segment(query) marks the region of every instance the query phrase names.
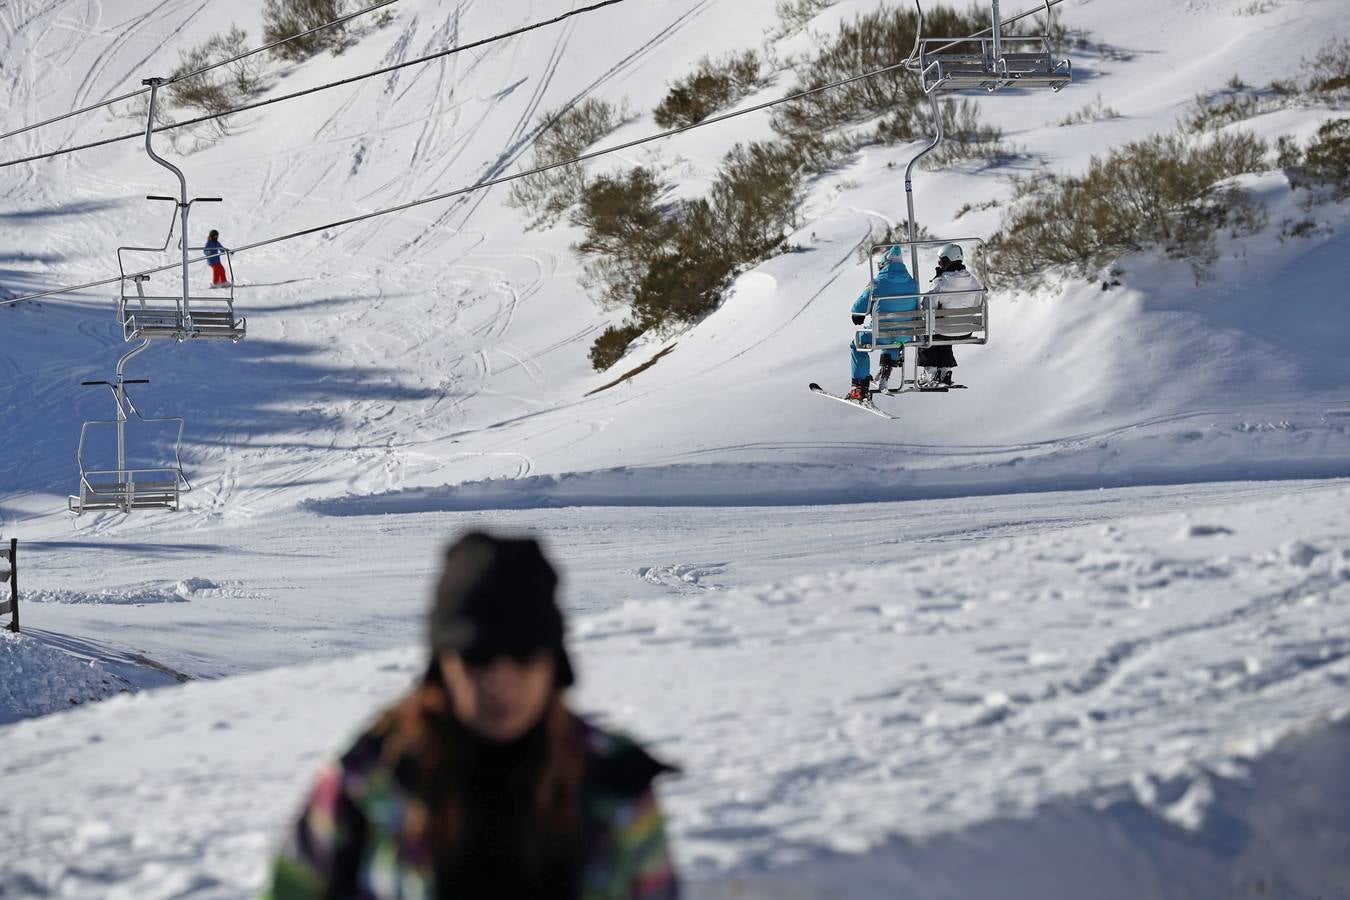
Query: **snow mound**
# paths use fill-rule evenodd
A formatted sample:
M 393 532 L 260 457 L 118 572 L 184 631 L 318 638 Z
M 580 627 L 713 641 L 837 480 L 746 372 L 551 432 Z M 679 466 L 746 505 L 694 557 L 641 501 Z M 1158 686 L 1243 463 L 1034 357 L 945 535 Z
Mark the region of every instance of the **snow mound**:
M 97 661 L 80 660 L 29 635 L 0 631 L 0 724 L 56 712 L 85 703 L 104 699 L 134 689 L 127 681 L 103 669 Z
M 170 584 L 145 584 L 121 588 L 109 588 L 91 592 L 59 589 L 38 589 L 24 592 L 23 602 L 56 604 L 89 605 L 140 605 L 188 602 L 198 596 L 224 596 L 238 593 L 205 578 L 189 577 Z
M 752 897 L 798 900 L 834 896 L 838 884 L 849 884 L 849 900 L 895 897 L 898 884 L 910 900 L 1046 900 L 1090 897 L 1101 900 L 1261 897 L 1302 898 L 1339 896 L 1350 881 L 1350 820 L 1345 811 L 1350 808 L 1350 719 L 1334 717 L 1314 724 L 1221 771 L 1200 769 L 1168 779 L 1141 776 L 1116 796 L 1079 797 L 1045 804 L 1026 817 L 1001 817 L 921 842 L 895 840 L 867 853 L 823 855 L 784 870 L 748 874 L 700 886 L 699 900 Z

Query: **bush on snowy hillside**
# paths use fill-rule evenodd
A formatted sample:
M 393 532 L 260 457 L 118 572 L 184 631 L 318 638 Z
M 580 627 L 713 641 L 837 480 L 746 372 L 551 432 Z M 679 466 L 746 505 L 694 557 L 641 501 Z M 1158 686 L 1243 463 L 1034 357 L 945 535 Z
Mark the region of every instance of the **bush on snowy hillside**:
M 992 160 L 1010 152 L 1003 142 L 1003 130 L 981 121 L 979 103 L 966 99 L 956 101 L 948 99 L 943 101 L 940 109 L 943 121 L 944 142 L 923 161 L 929 168 L 940 168 L 960 161 L 983 158 Z M 876 139 L 884 144 L 901 143 L 932 135 L 933 125 L 927 107 L 901 111 L 884 120 L 877 130 Z
M 644 277 L 649 262 L 673 235 L 675 223 L 659 200 L 667 188 L 652 169 L 638 167 L 623 175 L 600 175 L 582 190 L 579 202 L 570 217 L 571 223 L 586 230 L 586 237 L 572 248 L 587 259 L 582 276 L 585 284 L 599 293 L 597 299 L 603 309 L 617 309 L 631 304 L 633 286 Z
M 833 4 L 834 0 L 780 0 L 776 3 L 775 11 L 779 21 L 778 27 L 769 35 L 773 39 L 780 39 L 797 33 L 805 29 L 811 20 Z
M 575 158 L 617 127 L 627 116 L 626 106 L 594 98 L 588 98 L 570 107 L 545 113 L 541 118 L 540 132 L 534 142 L 531 168 L 553 165 Z M 554 224 L 572 207 L 580 201 L 587 182 L 585 168 L 579 164 L 572 164 L 531 175 L 513 182 L 508 198 L 509 205 L 529 211 L 536 217 L 527 228 L 547 227 Z
M 262 89 L 261 68 L 256 55 L 171 83 L 167 88 L 168 97 L 174 105 L 212 114 L 237 106 Z M 233 24 L 227 32 L 212 37 L 204 43 L 187 51 L 180 51 L 179 65 L 170 73 L 173 79 L 235 57 L 248 50 L 247 33 Z M 224 120 L 218 119 L 211 124 L 221 132 L 225 129 Z
M 715 60 L 707 56 L 701 59 L 693 72 L 676 82 L 654 110 L 654 119 L 657 124 L 666 128 L 696 124 L 721 109 L 731 105 L 764 84 L 760 56 L 753 49 L 740 53 L 729 54 Z
M 1325 93 L 1350 89 L 1350 38 L 1340 37 L 1331 40 L 1310 59 L 1304 61 L 1304 68 L 1308 76 L 1308 90 Z
M 918 20 L 916 12 L 895 7 L 882 8 L 841 24 L 838 32 L 813 55 L 795 63 L 797 82 L 792 90 L 798 92 L 900 63 L 910 55 L 915 43 Z M 917 79 L 904 68 L 895 70 L 805 97 L 780 107 L 774 119 L 775 128 L 784 134 L 818 133 L 897 111 L 906 112 L 921 104 L 927 107 L 927 97 Z M 943 6 L 925 12 L 924 29 L 926 35 L 966 35 L 988 27 L 982 11 L 963 13 Z
M 1350 196 L 1350 118 L 1342 118 L 1325 123 L 1319 129 L 1311 145 L 1301 154 L 1302 159 L 1288 167 L 1291 184 L 1296 187 L 1307 188 L 1315 194 L 1326 193 L 1332 201 L 1338 202 Z M 1282 149 L 1287 153 L 1290 145 L 1282 144 Z
M 607 327 L 594 342 L 589 352 L 588 356 L 593 368 L 597 371 L 603 371 L 616 363 L 625 355 L 630 344 L 645 331 L 642 326 L 631 323 Z
M 271 43 L 295 36 L 327 24 L 343 15 L 345 0 L 267 0 L 263 12 L 265 41 Z M 271 52 L 283 60 L 302 61 L 328 49 L 338 51 L 345 45 L 346 25 L 338 25 L 296 38 L 275 48 Z
M 624 326 L 604 331 L 593 347 L 589 358 L 597 369 L 607 368 L 620 358 L 629 341 L 645 331 L 661 331 L 699 319 L 717 307 L 722 292 L 739 269 L 767 258 L 781 246 L 785 234 L 794 226 L 810 155 L 803 149 L 783 141 L 736 145 L 726 156 L 707 197 L 663 206 L 660 200 L 665 188 L 650 169 L 637 168 L 622 176 L 601 176 L 585 189 L 571 222 L 587 230 L 587 237 L 573 248 L 589 258 L 584 269 L 589 286 L 598 289 L 601 305 L 607 308 L 629 307 L 632 316 Z
M 1230 224 L 1237 233 L 1251 233 L 1263 223 L 1264 209 L 1240 188 L 1220 185 L 1235 176 L 1266 169 L 1267 144 L 1250 133 L 1222 133 L 1200 143 L 1176 132 L 1130 143 L 1103 158 L 1093 157 L 1085 175 L 1019 181 L 1019 199 L 1014 211 L 991 241 L 991 269 L 1004 276 L 1035 279 L 1049 267 L 1062 266 L 1079 275 L 1091 276 L 1124 253 L 1163 246 L 1170 257 L 1189 259 L 1199 278 L 1213 259 L 1215 231 Z

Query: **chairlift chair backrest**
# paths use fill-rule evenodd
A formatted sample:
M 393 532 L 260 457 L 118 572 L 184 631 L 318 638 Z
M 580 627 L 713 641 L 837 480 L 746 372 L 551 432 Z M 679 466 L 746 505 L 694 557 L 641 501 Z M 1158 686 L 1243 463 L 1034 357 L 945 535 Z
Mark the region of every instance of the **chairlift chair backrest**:
M 1007 87 L 1030 88 L 1048 88 L 1057 92 L 1072 82 L 1072 64 L 1068 58 L 1055 56 L 1048 36 L 1007 35 L 1003 33 L 998 0 L 992 0 L 992 24 L 989 34 L 963 37 L 920 37 L 908 62 L 909 67 L 919 74 L 923 90 L 930 95 L 976 89 L 991 93 Z M 922 10 L 920 6 L 920 31 L 922 27 Z M 1046 3 L 1047 18 L 1050 4 Z
M 871 246 L 869 253 L 869 271 L 873 283 L 880 268 L 879 259 L 883 259 L 895 248 L 899 248 L 901 258 L 907 260 L 919 259 L 936 264 L 938 250 L 949 244 L 959 244 L 963 249 L 963 262 L 981 286 L 978 290 L 954 291 L 922 288 L 932 280 L 922 271 L 910 273 L 921 288 L 920 293 L 909 295 L 871 295 L 869 301 L 869 321 L 874 350 L 895 343 L 911 343 L 918 347 L 961 344 L 984 344 L 988 342 L 988 297 L 989 283 L 984 239 L 975 237 L 951 239 L 932 239 L 916 241 L 895 241 Z M 915 300 L 918 308 L 912 311 L 889 311 L 880 309 L 880 303 L 887 300 Z
M 149 339 L 144 339 L 140 347 L 122 358 L 115 381 L 86 381 L 85 385 L 110 387 L 115 402 L 116 418 L 86 421 L 82 424 L 77 451 L 77 464 L 80 472 L 79 493 L 68 496 L 68 509 L 78 515 L 86 511 L 160 508 L 178 510 L 181 494 L 191 491 L 192 487 L 184 474 L 181 459 L 181 449 L 184 421 L 181 417 L 144 417 L 126 392 L 126 384 L 147 383 L 148 379 L 125 379 L 120 371 L 125 362 L 148 345 Z M 173 461 L 155 465 L 134 465 L 127 462 L 127 426 L 134 422 L 133 434 L 143 438 L 154 430 L 166 431 L 173 436 Z M 88 462 L 87 441 L 92 431 L 112 431 L 115 442 L 114 465 L 94 466 Z

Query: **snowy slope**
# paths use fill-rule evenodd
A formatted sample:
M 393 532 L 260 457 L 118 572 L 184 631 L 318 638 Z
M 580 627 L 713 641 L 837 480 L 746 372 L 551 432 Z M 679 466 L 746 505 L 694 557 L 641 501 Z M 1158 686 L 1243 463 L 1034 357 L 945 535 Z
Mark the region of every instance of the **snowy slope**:
M 869 149 L 814 189 L 796 253 L 770 261 L 743 277 L 724 306 L 633 382 L 587 398 L 607 378 L 589 371 L 584 351 L 607 320 L 578 287 L 569 228 L 525 234 L 502 188 L 263 250 L 237 260 L 251 336 L 242 346 L 157 347 L 132 366 L 156 382 L 139 394 L 148 411 L 185 414 L 194 519 L 244 518 L 312 499 L 393 495 L 449 484 L 639 467 L 643 477 L 618 489 L 587 476 L 590 494 L 637 499 L 693 479 L 767 503 L 783 491 L 783 465 L 810 491 L 777 501 L 851 497 L 856 465 L 886 498 L 950 491 L 1347 472 L 1346 358 L 1320 321 L 1339 315 L 1336 296 L 1322 287 L 1345 278 L 1343 210 L 1322 237 L 1279 244 L 1274 228 L 1219 264 L 1214 282 L 1197 288 L 1185 266 L 1129 259 L 1124 288 L 1106 294 L 1080 284 L 1022 297 L 1006 284 L 995 297 L 994 344 L 962 352 L 965 394 L 897 400 L 902 424 L 862 421 L 799 390 L 803 380 L 843 383 L 848 324 L 839 311 L 867 276 L 853 249 L 867 228 L 898 220 L 903 209 L 894 165 L 912 148 Z M 412 199 L 510 170 L 523 159 L 539 113 L 593 95 L 647 109 L 699 53 L 759 45 L 772 3 L 675 2 L 610 10 L 485 49 L 241 117 L 231 137 L 184 158 L 195 194 L 223 193 L 230 202 L 198 212 L 235 244 Z M 1121 8 L 1104 2 L 1066 3 L 1065 19 L 1116 48 L 1112 56 L 1079 59 L 1080 82 L 1060 94 L 986 99 L 985 113 L 1044 164 L 1071 171 L 1107 145 L 1165 128 L 1200 89 L 1219 87 L 1235 71 L 1252 84 L 1269 81 L 1336 27 L 1334 2 L 1281 4 L 1262 16 L 1236 15 L 1237 2 Z M 0 440 L 9 469 L 3 491 L 16 515 L 52 514 L 40 533 L 66 529 L 56 498 L 74 486 L 70 460 L 80 419 L 106 415 L 107 396 L 75 382 L 110 371 L 119 347 L 106 306 L 89 302 L 0 310 L 6 327 L 4 404 L 18 415 Z M 164 212 L 137 198 L 166 184 L 133 142 L 7 172 L 0 243 L 23 248 L 0 277 L 13 290 L 107 274 L 118 243 L 158 233 Z M 80 3 L 14 7 L 4 57 L 22 61 L 4 99 L 15 121 L 123 89 L 224 24 L 218 17 L 124 1 L 105 19 Z M 344 54 L 289 69 L 273 90 L 298 88 L 559 12 L 559 2 L 465 7 L 409 0 L 395 19 Z M 964 202 L 1008 195 L 1003 171 L 922 174 L 917 183 L 920 217 L 934 232 L 992 232 L 997 210 L 949 219 Z M 686 182 L 708 175 L 730 143 L 767 133 L 760 115 L 624 155 L 627 163 L 655 158 Z M 5 143 L 10 152 L 122 132 L 134 123 L 97 113 Z M 1125 118 L 1066 129 L 1052 124 L 1099 95 Z M 1299 315 L 1269 316 L 1270 294 L 1296 277 L 1309 282 L 1288 299 Z M 70 79 L 50 67 L 80 54 L 98 59 L 88 78 Z M 869 5 L 844 2 L 819 17 L 818 30 Z M 655 130 L 646 113 L 616 133 L 614 140 Z M 1288 193 L 1269 185 L 1278 223 Z M 747 103 L 788 89 L 787 74 Z M 1297 126 L 1305 131 L 1326 113 L 1309 111 Z M 1267 130 L 1295 127 L 1276 115 Z M 1191 52 L 1202 34 L 1210 53 Z
M 704 896 L 815 896 L 890 896 L 902 880 L 920 897 L 1049 896 L 1042 860 L 1069 847 L 1081 866 L 1052 868 L 1061 897 L 1112 883 L 1126 896 L 1312 896 L 1346 883 L 1334 850 L 1345 837 L 1343 759 L 1350 537 L 1345 481 L 1350 472 L 1350 357 L 1343 351 L 1350 207 L 1321 207 L 1316 236 L 1280 241 L 1280 219 L 1305 215 L 1277 172 L 1244 179 L 1271 207 L 1271 228 L 1224 250 L 1209 283 L 1151 254 L 1123 260 L 1124 284 L 995 285 L 991 345 L 959 350 L 964 393 L 891 399 L 900 422 L 883 422 L 808 395 L 804 383 L 844 384 L 848 304 L 867 277 L 855 249 L 865 233 L 903 218 L 899 172 L 914 147 L 869 148 L 812 186 L 793 252 L 743 273 L 724 304 L 651 368 L 611 390 L 588 393 L 667 346 L 653 340 L 606 374 L 591 372 L 585 350 L 609 322 L 578 285 L 571 228 L 529 233 L 500 188 L 237 257 L 248 340 L 237 346 L 157 346 L 131 364 L 146 414 L 186 416 L 185 466 L 195 488 L 180 514 L 66 516 L 80 422 L 109 415 L 108 397 L 77 382 L 110 374 L 122 346 L 107 292 L 0 309 L 0 528 L 22 539 L 26 637 L 0 645 L 0 722 L 186 678 L 197 682 L 0 727 L 4 774 L 25 788 L 0 794 L 1 893 L 144 897 L 246 895 L 316 761 L 416 674 L 425 585 L 444 537 L 470 525 L 541 531 L 563 564 L 587 707 L 635 730 L 690 773 L 665 789 L 680 859 Z M 540 113 L 588 97 L 628 101 L 639 114 L 608 140 L 655 132 L 649 110 L 700 55 L 759 46 L 773 22 L 772 0 L 664 0 L 629 4 L 426 66 L 238 117 L 225 140 L 177 152 L 194 194 L 226 197 L 193 219 L 234 245 L 384 207 L 511 171 L 525 163 Z M 1108 147 L 1171 127 L 1199 91 L 1281 78 L 1345 24 L 1336 0 L 1250 4 L 1245 0 L 1067 0 L 1064 19 L 1110 49 L 1074 57 L 1079 81 L 1063 93 L 984 99 L 983 111 L 1031 156 L 1014 167 L 919 173 L 918 217 L 935 234 L 992 234 L 999 210 L 956 215 L 965 203 L 1008 198 L 1011 171 L 1076 171 Z M 0 5 L 0 131 L 131 88 L 234 20 L 258 38 L 258 4 L 16 0 Z M 0 173 L 0 288 L 16 292 L 108 276 L 118 245 L 158 239 L 165 211 L 140 198 L 172 185 L 131 142 Z M 275 95 L 561 13 L 570 0 L 499 4 L 407 0 L 344 54 L 273 69 Z M 664 165 L 684 195 L 706 181 L 732 143 L 769 135 L 760 113 L 601 163 Z M 0 143 L 0 159 L 135 130 L 134 119 L 98 113 Z M 1264 135 L 1308 135 L 1334 111 L 1290 109 L 1244 124 Z M 1099 97 L 1122 118 L 1063 128 L 1058 121 Z M 875 4 L 841 0 L 812 23 L 820 31 Z M 1031 857 L 1014 883 L 982 880 Z M 745 104 L 788 91 L 787 73 Z M 774 49 L 796 53 L 811 39 L 798 34 Z
M 571 629 L 583 687 L 577 704 L 635 731 L 688 773 L 664 785 L 679 860 L 699 896 L 834 896 L 842 871 L 848 897 L 889 897 L 902 882 L 915 897 L 1081 897 L 1084 881 L 1113 885 L 1102 897 L 1237 897 L 1214 873 L 1272 884 L 1278 897 L 1312 896 L 1346 882 L 1345 822 L 1345 725 L 1333 728 L 1298 766 L 1255 763 L 1280 736 L 1346 710 L 1350 663 L 1350 489 L 1343 485 L 1154 517 L 1124 519 L 914 554 L 904 562 L 779 580 L 747 590 L 716 591 L 709 565 L 681 593 L 582 616 Z M 318 761 L 422 671 L 423 652 L 404 649 L 184 686 L 12 725 L 2 730 L 4 780 L 29 786 L 0 797 L 0 837 L 11 850 L 0 864 L 0 883 L 76 896 L 240 897 L 257 887 L 265 855 Z M 422 537 L 410 531 L 402 541 L 418 553 Z

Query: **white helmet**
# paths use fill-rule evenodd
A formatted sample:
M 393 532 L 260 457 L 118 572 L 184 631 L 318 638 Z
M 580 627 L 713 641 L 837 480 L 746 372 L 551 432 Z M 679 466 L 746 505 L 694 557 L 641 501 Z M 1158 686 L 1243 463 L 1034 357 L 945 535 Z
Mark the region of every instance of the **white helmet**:
M 963 252 L 961 246 L 954 243 L 944 245 L 940 252 L 940 257 L 955 262 L 963 260 Z

